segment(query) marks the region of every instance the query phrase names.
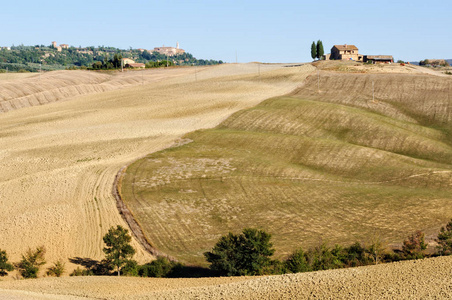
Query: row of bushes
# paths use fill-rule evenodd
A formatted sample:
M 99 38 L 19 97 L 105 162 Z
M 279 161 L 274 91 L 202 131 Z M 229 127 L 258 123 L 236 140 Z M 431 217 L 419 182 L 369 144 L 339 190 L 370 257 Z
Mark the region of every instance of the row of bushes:
M 22 259 L 16 263 L 9 263 L 8 258 L 6 251 L 0 249 L 0 276 L 4 276 L 8 274 L 9 271 L 18 270 L 22 277 L 27 278 L 37 278 L 40 267 L 46 263 L 45 256 L 46 250 L 44 246 L 39 246 L 35 250 L 29 249 L 26 253 L 22 255 Z M 60 277 L 64 273 L 65 269 L 65 264 L 62 260 L 58 260 L 51 266 L 47 268 L 46 274 L 49 276 L 53 276 Z
M 94 260 L 75 258 L 69 261 L 84 266 L 74 270 L 70 275 L 75 276 L 104 275 L 120 275 L 150 277 L 189 277 L 259 275 L 293 273 L 352 267 L 412 259 L 419 259 L 431 256 L 452 255 L 452 219 L 446 226 L 441 229 L 436 239 L 437 245 L 436 249 L 429 254 L 426 253 L 427 246 L 424 233 L 417 231 L 404 240 L 401 250 L 386 250 L 380 242 L 374 242 L 366 246 L 358 242 L 346 247 L 336 245 L 331 248 L 324 243 L 316 247 L 311 248 L 306 251 L 301 248 L 294 251 L 284 261 L 271 259 L 275 251 L 271 242 L 271 235 L 262 230 L 247 228 L 237 235 L 230 233 L 220 238 L 211 251 L 203 253 L 210 265 L 210 270 L 199 267 L 190 267 L 164 257 L 159 257 L 154 261 L 141 265 L 132 259 L 135 251 L 130 244 L 131 238 L 127 230 L 120 226 L 110 228 L 108 232 L 103 238 L 106 245 L 103 250 L 106 255 L 105 259 L 99 262 Z M 0 250 L 0 276 L 7 275 L 10 270 L 17 269 L 23 278 L 37 278 L 41 266 L 45 264 L 45 249 L 43 245 L 34 250 L 30 249 L 23 255 L 21 261 L 12 264 L 8 261 L 8 257 L 5 251 Z M 47 269 L 47 276 L 61 276 L 65 270 L 65 263 L 59 260 Z
M 383 247 L 381 242 L 375 242 L 365 246 L 358 242 L 348 247 L 337 245 L 331 248 L 324 243 L 318 246 L 305 251 L 301 248 L 297 249 L 284 261 L 270 259 L 274 252 L 270 241 L 271 235 L 264 231 L 250 228 L 244 229 L 242 233 L 238 235 L 231 233 L 221 238 L 211 251 L 203 253 L 207 261 L 211 263 L 210 268 L 219 274 L 225 276 L 278 274 L 304 272 L 322 270 L 360 266 L 404 260 L 417 259 L 433 256 L 452 255 L 452 219 L 446 226 L 441 229 L 436 239 L 438 245 L 436 249 L 429 254 L 426 253 L 427 246 L 423 232 L 417 231 L 405 239 L 401 249 L 387 250 Z

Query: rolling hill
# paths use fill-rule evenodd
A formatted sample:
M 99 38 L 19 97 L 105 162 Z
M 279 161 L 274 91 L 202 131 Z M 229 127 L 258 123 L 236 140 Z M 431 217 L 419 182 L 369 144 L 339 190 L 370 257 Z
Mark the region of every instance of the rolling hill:
M 121 191 L 124 200 L 141 226 L 150 243 L 158 249 L 185 262 L 205 265 L 202 253 L 211 248 L 220 236 L 230 231 L 238 232 L 245 227 L 259 227 L 271 233 L 278 256 L 283 257 L 298 246 L 309 247 L 324 241 L 346 245 L 356 241 L 367 242 L 378 238 L 394 246 L 399 245 L 406 236 L 416 230 L 423 230 L 431 237 L 451 218 L 452 166 L 452 103 L 450 97 L 452 82 L 449 78 L 415 74 L 353 73 L 322 71 L 319 78 L 315 75 L 308 77 L 302 86 L 289 95 L 269 99 L 253 108 L 237 112 L 215 128 L 191 133 L 184 137 L 188 144 L 151 154 L 129 166 L 123 176 Z M 371 98 L 373 83 L 375 99 Z

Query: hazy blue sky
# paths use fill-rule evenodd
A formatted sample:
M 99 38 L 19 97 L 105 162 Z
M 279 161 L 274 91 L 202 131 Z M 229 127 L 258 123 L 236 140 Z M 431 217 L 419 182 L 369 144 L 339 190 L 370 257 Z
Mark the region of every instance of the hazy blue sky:
M 310 46 L 313 40 L 322 39 L 326 53 L 335 44 L 356 44 L 361 54 L 392 54 L 395 58 L 412 61 L 427 58 L 452 58 L 452 41 L 450 7 L 446 0 L 376 1 L 291 1 L 287 0 L 273 1 L 226 1 L 147 1 L 141 0 L 129 2 L 110 0 L 73 1 L 55 0 L 23 0 L 19 1 L 3 1 L 0 10 L 0 46 L 45 44 L 50 45 L 51 41 L 77 46 L 105 45 L 121 48 L 142 48 L 149 49 L 163 45 L 174 46 L 178 40 L 181 47 L 198 58 L 221 59 L 227 62 L 235 62 L 236 50 L 239 62 L 259 61 L 266 62 L 297 62 L 310 61 Z

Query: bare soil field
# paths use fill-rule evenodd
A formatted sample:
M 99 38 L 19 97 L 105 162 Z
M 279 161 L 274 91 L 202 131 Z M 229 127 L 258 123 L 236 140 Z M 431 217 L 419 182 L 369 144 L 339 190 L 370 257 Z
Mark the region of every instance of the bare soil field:
M 19 101 L 12 109 L 0 114 L 0 206 L 2 210 L 2 221 L 0 225 L 0 248 L 7 251 L 12 261 L 18 261 L 27 248 L 43 245 L 47 248 L 47 260 L 49 264 L 56 260 L 74 257 L 102 259 L 102 237 L 110 227 L 117 224 L 126 225 L 118 212 L 112 190 L 115 175 L 123 166 L 147 154 L 167 147 L 184 134 L 197 129 L 214 127 L 235 111 L 255 105 L 266 98 L 290 92 L 300 84 L 297 76 L 305 76 L 315 69 L 311 66 L 296 68 L 285 68 L 281 65 L 268 65 L 259 80 L 255 64 L 197 68 L 184 68 L 115 74 L 69 71 L 49 72 L 40 77 L 19 78 L 0 82 L 1 97 L 10 103 L 22 98 L 38 99 L 39 95 L 48 94 L 53 95 L 54 102 Z M 135 258 L 142 262 L 153 258 L 134 241 L 134 245 L 138 252 Z M 286 78 L 294 73 L 296 78 L 292 81 Z
M 179 279 L 140 278 L 124 277 L 84 277 L 46 278 L 31 280 L 0 282 L 0 298 L 5 299 L 139 299 L 367 299 L 448 299 L 452 297 L 451 277 L 452 257 L 440 257 L 438 258 L 403 262 L 363 267 L 283 275 L 279 276 Z

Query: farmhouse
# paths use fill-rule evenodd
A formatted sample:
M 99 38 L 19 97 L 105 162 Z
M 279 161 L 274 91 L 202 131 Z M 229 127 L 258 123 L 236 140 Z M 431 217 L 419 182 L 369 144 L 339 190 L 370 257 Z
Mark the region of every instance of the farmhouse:
M 141 63 L 137 63 L 133 60 L 129 58 L 122 58 L 122 66 L 126 68 L 138 68 L 143 69 L 145 68 L 145 64 Z
M 129 64 L 129 65 L 131 64 L 135 64 L 135 61 L 129 58 L 122 58 L 122 65 L 125 66 Z
M 350 60 L 361 61 L 363 60 L 363 56 L 358 53 L 358 48 L 354 45 L 349 45 L 345 44 L 343 45 L 334 45 L 331 50 L 330 59 L 337 60 Z
M 334 45 L 331 50 L 331 53 L 323 56 L 324 60 L 349 60 L 362 62 L 379 63 L 392 63 L 394 58 L 390 55 L 365 55 L 359 54 L 358 49 L 355 45 L 349 45 L 345 44 L 343 45 Z
M 145 68 L 145 64 L 143 63 L 130 63 L 132 64 L 127 64 L 128 67 L 135 68 L 143 69 Z

